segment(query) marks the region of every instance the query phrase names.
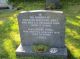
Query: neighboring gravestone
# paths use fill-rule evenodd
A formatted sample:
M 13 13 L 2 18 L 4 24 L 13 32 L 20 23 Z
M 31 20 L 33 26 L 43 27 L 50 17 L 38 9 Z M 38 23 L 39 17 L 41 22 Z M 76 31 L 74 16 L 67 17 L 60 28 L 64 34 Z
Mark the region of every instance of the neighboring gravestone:
M 46 0 L 46 9 L 60 9 L 61 7 L 61 5 L 60 0 Z
M 64 16 L 62 11 L 57 11 L 41 10 L 37 10 L 33 11 L 29 11 L 27 12 L 25 11 L 20 13 L 18 17 L 19 28 L 20 30 L 21 44 L 16 51 L 17 55 L 27 55 L 25 56 L 32 55 L 47 56 L 59 56 L 59 59 L 60 59 L 61 55 L 63 58 L 61 59 L 66 59 L 67 57 L 67 48 L 66 50 L 64 39 L 65 41 L 65 20 L 66 22 L 65 16 Z M 34 52 L 33 49 L 33 47 L 32 46 L 36 44 L 43 44 L 48 46 L 48 50 L 47 51 L 42 53 L 38 52 Z
M 7 3 L 10 1 L 6 0 L 0 0 L 0 8 L 4 8 L 9 7 L 7 8 L 12 9 L 12 6 Z

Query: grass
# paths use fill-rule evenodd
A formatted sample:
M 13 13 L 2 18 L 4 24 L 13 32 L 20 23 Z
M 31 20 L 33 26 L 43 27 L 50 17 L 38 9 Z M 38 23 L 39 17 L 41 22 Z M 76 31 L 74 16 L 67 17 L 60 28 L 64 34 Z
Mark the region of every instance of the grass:
M 23 57 L 17 57 L 15 51 L 18 46 L 19 46 L 20 42 L 19 29 L 18 27 L 17 16 L 21 10 L 19 11 L 7 11 L 9 12 L 5 11 L 1 11 L 0 14 L 0 59 L 23 59 L 25 58 Z M 64 13 L 66 17 L 66 32 L 65 30 L 66 34 L 66 38 L 65 39 L 66 45 L 68 49 L 69 53 L 69 58 L 67 59 L 80 59 L 80 5 L 79 3 L 80 1 L 79 1 L 75 3 L 70 2 L 66 3 L 65 1 L 63 4 L 63 8 L 60 10 L 64 11 Z M 28 2 L 25 4 L 23 4 L 23 3 L 18 6 L 27 7 L 22 10 L 31 10 L 44 9 L 44 1 L 37 1 L 35 2 Z M 43 59 L 40 57 L 33 57 L 35 58 L 31 57 L 26 57 L 25 59 L 36 59 L 34 58 L 39 59 Z M 52 59 L 50 58 L 45 58 L 48 59 Z

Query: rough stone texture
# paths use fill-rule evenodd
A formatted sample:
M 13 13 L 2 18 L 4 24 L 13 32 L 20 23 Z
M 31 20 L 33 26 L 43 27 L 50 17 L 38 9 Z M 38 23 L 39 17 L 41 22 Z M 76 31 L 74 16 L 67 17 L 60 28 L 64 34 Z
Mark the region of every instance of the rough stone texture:
M 65 20 L 66 22 L 65 16 L 64 16 L 62 11 L 56 11 L 42 10 L 37 10 L 33 11 L 27 11 L 29 12 L 25 11 L 20 13 L 18 17 L 19 28 L 20 30 L 21 44 L 17 50 L 16 49 L 17 55 L 27 55 L 25 56 L 30 55 L 34 55 L 49 56 L 56 56 L 54 55 L 60 56 L 64 56 L 62 57 L 67 58 L 67 49 L 66 49 L 64 40 L 65 38 Z M 37 53 L 32 51 L 32 46 L 35 44 L 45 44 L 49 46 L 50 47 L 48 51 L 44 53 Z M 56 48 L 58 51 L 55 53 L 51 53 L 50 50 L 52 48 Z

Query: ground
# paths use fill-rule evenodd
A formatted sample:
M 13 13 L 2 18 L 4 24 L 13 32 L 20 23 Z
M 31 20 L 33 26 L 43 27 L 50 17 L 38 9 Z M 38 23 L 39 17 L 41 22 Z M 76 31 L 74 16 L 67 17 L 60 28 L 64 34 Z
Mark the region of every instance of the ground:
M 23 9 L 18 11 L 18 10 L 13 11 L 5 10 L 0 10 L 0 59 L 21 59 L 18 57 L 16 57 L 16 55 L 15 51 L 18 46 L 19 46 L 20 42 L 20 37 L 18 25 L 17 16 L 18 15 L 20 11 L 25 10 L 35 10 L 44 9 L 45 5 L 44 6 L 44 1 L 37 1 L 35 2 L 26 2 L 26 4 L 21 3 L 19 6 L 24 8 Z M 63 11 L 66 17 L 66 24 L 65 29 L 66 27 L 65 35 L 66 33 L 65 42 L 68 49 L 68 53 L 69 53 L 68 59 L 80 59 L 80 3 L 76 2 L 77 3 L 67 2 L 69 3 L 64 2 L 63 4 L 62 2 L 63 6 L 62 9 L 59 9 Z M 31 57 L 27 57 L 27 59 L 36 59 L 32 57 Z M 38 59 L 42 59 L 39 57 L 35 58 Z M 23 57 L 20 58 L 23 59 Z

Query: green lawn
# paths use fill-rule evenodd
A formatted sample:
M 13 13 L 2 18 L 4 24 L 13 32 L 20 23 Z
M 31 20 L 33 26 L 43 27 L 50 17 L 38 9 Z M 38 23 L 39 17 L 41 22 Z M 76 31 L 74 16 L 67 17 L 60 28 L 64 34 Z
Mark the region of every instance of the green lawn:
M 16 57 L 15 51 L 18 46 L 19 46 L 20 42 L 19 29 L 18 27 L 17 16 L 21 10 L 19 11 L 8 11 L 4 10 L 6 11 L 0 11 L 0 59 L 24 59 L 24 57 L 18 58 L 20 57 Z M 76 2 L 75 4 L 71 2 L 68 3 L 64 2 L 63 4 L 63 8 L 59 10 L 65 11 L 64 12 L 64 13 L 66 17 L 66 32 L 65 30 L 66 34 L 66 38 L 65 39 L 66 45 L 69 51 L 69 59 L 80 59 L 80 3 L 77 2 L 80 2 L 80 1 Z M 37 1 L 35 2 L 28 2 L 25 4 L 23 4 L 23 3 L 18 6 L 26 7 L 22 10 L 24 10 L 33 10 L 44 9 L 44 2 L 42 1 Z M 27 57 L 27 59 L 36 59 L 34 58 L 32 57 Z M 41 57 L 36 57 L 36 58 L 37 59 L 41 59 Z

